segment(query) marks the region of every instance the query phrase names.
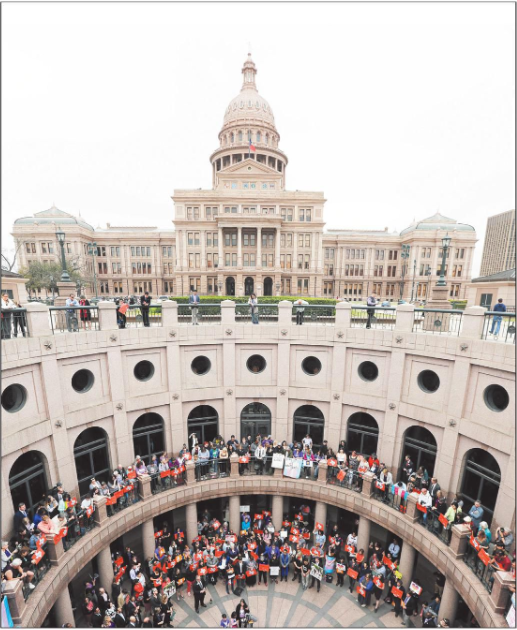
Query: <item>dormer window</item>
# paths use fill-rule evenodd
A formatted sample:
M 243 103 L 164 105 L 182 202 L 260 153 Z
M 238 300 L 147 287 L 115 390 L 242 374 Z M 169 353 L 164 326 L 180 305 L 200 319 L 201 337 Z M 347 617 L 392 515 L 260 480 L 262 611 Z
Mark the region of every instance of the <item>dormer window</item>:
M 256 140 L 257 142 L 261 142 L 261 135 L 260 131 L 257 131 L 256 136 Z
M 234 143 L 234 135 L 233 131 L 230 135 L 230 142 L 233 143 Z
M 243 134 L 242 131 L 239 131 L 238 134 L 238 141 L 241 142 L 242 142 L 243 138 Z
M 269 143 L 269 136 L 267 133 L 265 136 L 265 141 L 266 147 Z

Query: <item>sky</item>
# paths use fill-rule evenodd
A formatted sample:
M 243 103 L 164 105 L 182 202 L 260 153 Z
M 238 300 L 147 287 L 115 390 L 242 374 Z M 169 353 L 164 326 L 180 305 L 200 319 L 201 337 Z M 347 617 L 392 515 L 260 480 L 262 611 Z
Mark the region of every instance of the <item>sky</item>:
M 479 240 L 472 272 L 478 274 L 487 217 L 515 208 L 515 3 L 436 3 L 291 4 L 247 3 L 168 4 L 84 3 L 3 4 L 2 15 L 2 247 L 7 251 L 13 246 L 9 232 L 14 220 L 53 206 L 81 216 L 93 225 L 149 225 L 172 228 L 174 188 L 211 188 L 210 154 L 216 149 L 226 107 L 242 85 L 241 68 L 250 47 L 257 69 L 257 87 L 273 109 L 281 147 L 288 157 L 286 189 L 324 191 L 326 228 L 399 230 L 437 212 L 475 226 Z

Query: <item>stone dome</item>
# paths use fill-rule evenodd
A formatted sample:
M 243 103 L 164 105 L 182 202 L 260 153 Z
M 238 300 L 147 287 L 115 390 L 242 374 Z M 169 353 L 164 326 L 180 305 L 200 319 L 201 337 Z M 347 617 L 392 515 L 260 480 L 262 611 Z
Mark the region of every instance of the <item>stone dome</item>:
M 32 216 L 19 218 L 14 221 L 14 225 L 34 225 L 55 224 L 56 226 L 65 225 L 78 225 L 92 231 L 95 229 L 81 218 L 83 217 L 76 217 L 57 208 L 53 205 L 50 209 L 36 213 Z
M 437 230 L 440 229 L 444 230 L 461 231 L 475 231 L 474 227 L 467 224 L 459 223 L 455 220 L 444 216 L 438 212 L 432 216 L 414 223 L 400 232 L 400 236 L 413 231 Z
M 255 80 L 255 76 L 257 72 L 255 64 L 251 58 L 251 53 L 248 57 L 244 64 L 242 69 L 243 77 L 243 84 L 240 93 L 234 98 L 230 102 L 225 112 L 223 124 L 223 128 L 235 123 L 241 120 L 246 121 L 254 120 L 273 127 L 275 126 L 274 116 L 271 108 L 269 104 L 257 91 Z

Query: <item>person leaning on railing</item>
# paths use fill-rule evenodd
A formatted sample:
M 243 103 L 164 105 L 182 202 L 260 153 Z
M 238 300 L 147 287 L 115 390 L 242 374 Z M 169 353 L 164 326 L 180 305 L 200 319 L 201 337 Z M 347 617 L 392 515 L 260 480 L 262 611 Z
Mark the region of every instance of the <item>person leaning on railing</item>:
M 493 317 L 492 324 L 491 328 L 488 334 L 498 336 L 500 330 L 502 319 L 503 319 L 501 315 L 494 315 Z M 506 306 L 503 302 L 503 298 L 499 298 L 497 303 L 494 307 L 493 312 L 506 312 L 507 310 Z
M 72 332 L 72 327 L 74 332 L 78 332 L 78 323 L 76 315 L 76 307 L 81 306 L 75 297 L 74 294 L 70 294 L 65 303 L 66 307 L 68 307 L 65 312 L 67 326 L 68 332 Z
M 7 293 L 2 294 L 1 307 L 1 339 L 10 339 L 12 332 L 12 310 L 17 307 L 14 302 L 10 299 Z

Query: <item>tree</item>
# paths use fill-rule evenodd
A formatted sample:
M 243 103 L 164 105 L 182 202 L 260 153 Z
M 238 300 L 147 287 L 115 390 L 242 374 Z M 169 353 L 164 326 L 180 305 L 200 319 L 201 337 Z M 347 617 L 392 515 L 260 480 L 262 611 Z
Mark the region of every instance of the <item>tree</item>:
M 14 244 L 14 248 L 3 248 L 1 255 L 1 270 L 12 271 L 16 265 L 18 253 L 23 242 L 19 239 L 15 239 Z
M 20 275 L 27 279 L 26 285 L 29 292 L 44 289 L 48 292 L 52 292 L 52 287 L 56 288 L 56 284 L 60 281 L 62 270 L 61 263 L 53 262 L 47 264 L 37 261 L 33 261 L 30 265 L 19 270 Z M 83 285 L 88 283 L 88 279 L 83 276 L 80 269 L 74 267 L 72 263 L 67 263 L 67 270 L 70 277 L 70 281 L 77 285 Z

